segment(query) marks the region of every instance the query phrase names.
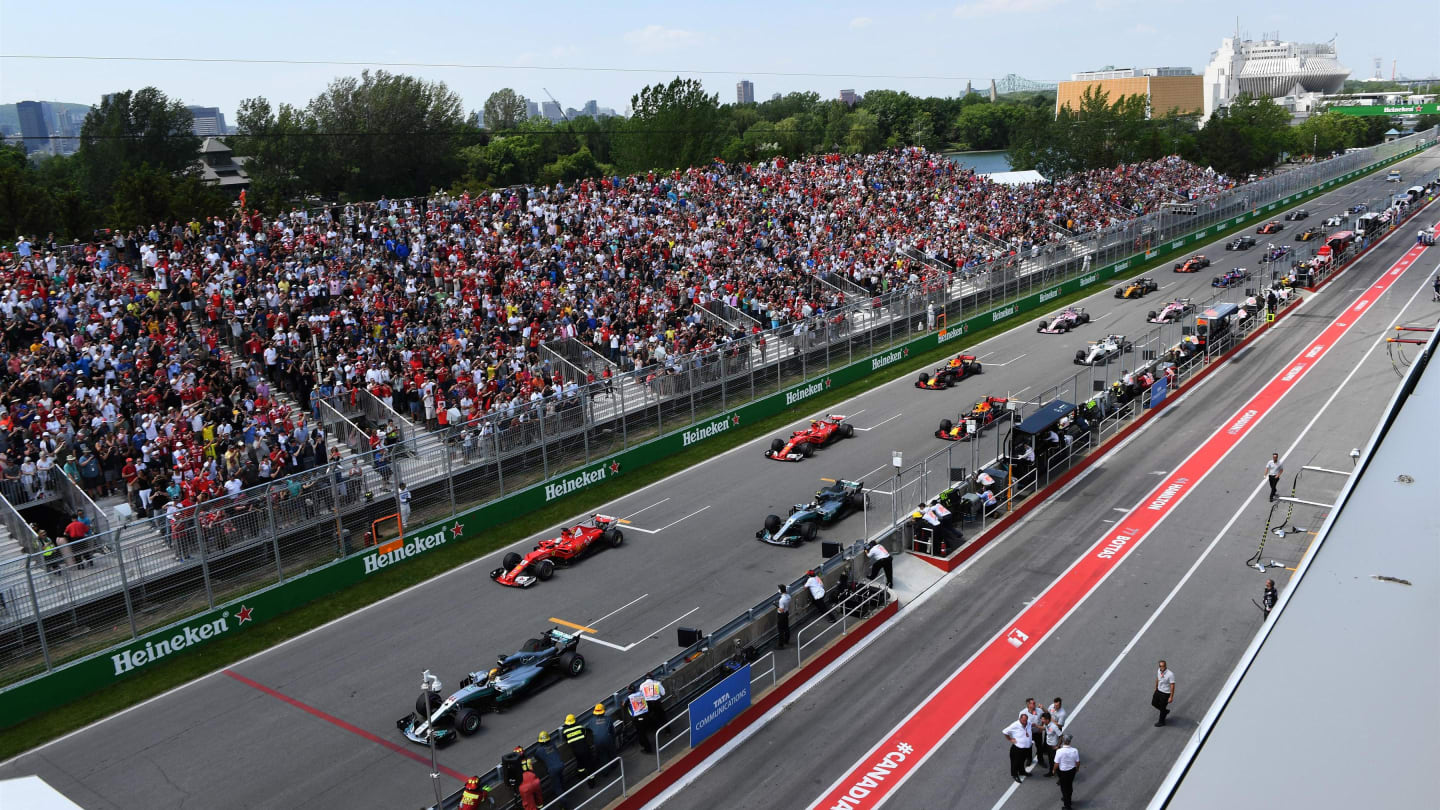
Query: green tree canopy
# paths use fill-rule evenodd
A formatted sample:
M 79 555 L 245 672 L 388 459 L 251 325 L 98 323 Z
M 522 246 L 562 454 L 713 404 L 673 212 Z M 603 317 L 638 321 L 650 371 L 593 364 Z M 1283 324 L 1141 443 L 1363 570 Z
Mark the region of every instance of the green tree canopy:
M 483 108 L 483 124 L 486 129 L 495 132 L 502 132 L 512 130 L 527 118 L 527 108 L 526 99 L 510 88 L 503 88 L 488 96 Z
M 196 163 L 201 140 L 191 133 L 193 117 L 180 100 L 170 98 L 153 86 L 136 91 L 121 91 L 108 96 L 88 113 L 82 126 L 77 157 L 85 172 L 87 190 L 97 198 L 106 198 L 122 175 L 146 165 L 163 172 L 176 173 L 187 171 Z

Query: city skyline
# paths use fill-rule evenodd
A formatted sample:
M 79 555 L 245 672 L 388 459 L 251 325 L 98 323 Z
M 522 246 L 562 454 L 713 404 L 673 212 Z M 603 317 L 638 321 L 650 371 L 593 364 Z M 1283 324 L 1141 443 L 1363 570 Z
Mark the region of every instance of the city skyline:
M 979 0 L 943 6 L 901 2 L 882 15 L 853 3 L 780 7 L 739 2 L 773 26 L 803 32 L 780 49 L 741 31 L 712 28 L 707 6 L 635 2 L 623 14 L 575 3 L 538 21 L 516 9 L 449 4 L 438 12 L 452 22 L 430 33 L 435 41 L 422 51 L 406 51 L 380 27 L 363 24 L 368 12 L 383 9 L 371 0 L 359 0 L 354 13 L 337 17 L 318 9 L 261 2 L 258 14 L 237 20 L 227 41 L 244 45 L 212 52 L 174 47 L 163 54 L 182 62 L 21 59 L 24 55 L 155 56 L 154 41 L 186 42 L 179 18 L 104 14 L 94 0 L 77 0 L 70 14 L 54 15 L 37 6 L 4 1 L 7 24 L 0 32 L 0 104 L 40 99 L 97 104 L 103 93 L 152 85 L 187 104 L 215 106 L 232 124 L 240 100 L 253 96 L 303 106 L 336 77 L 356 75 L 367 66 L 444 82 L 461 96 L 467 110 L 480 110 L 489 94 L 505 86 L 532 100 L 547 101 L 547 87 L 568 111 L 593 98 L 623 114 L 641 87 L 681 77 L 697 78 L 725 104 L 741 80 L 758 84 L 757 100 L 779 92 L 813 91 L 829 99 L 852 87 L 859 96 L 873 89 L 903 90 L 916 95 L 959 96 L 968 81 L 980 88 L 1010 72 L 1050 82 L 1105 65 L 1175 64 L 1201 71 L 1222 38 L 1240 32 L 1257 38 L 1270 31 L 1292 41 L 1326 41 L 1335 32 L 1318 21 L 1328 16 L 1347 20 L 1336 42 L 1342 58 L 1364 79 L 1374 58 L 1381 57 L 1387 78 L 1392 60 L 1409 77 L 1440 73 L 1440 59 L 1421 37 L 1397 38 L 1387 19 L 1353 14 L 1345 3 L 1280 0 L 1259 13 L 1252 4 L 1220 0 L 1198 16 L 1174 0 Z M 506 31 L 479 60 L 463 35 L 475 26 Z M 311 32 L 320 29 L 344 47 L 317 51 Z M 96 42 L 101 47 L 37 49 L 32 43 Z M 1012 36 L 974 35 L 983 28 L 999 34 L 1025 28 L 1023 51 Z M 883 60 L 856 61 L 855 54 L 887 54 Z M 291 24 L 276 28 L 273 15 L 283 12 Z M 928 36 L 915 37 L 915 24 L 922 24 Z M 320 64 L 284 64 L 299 57 Z M 205 61 L 235 57 L 249 62 Z M 490 67 L 459 67 L 483 61 Z

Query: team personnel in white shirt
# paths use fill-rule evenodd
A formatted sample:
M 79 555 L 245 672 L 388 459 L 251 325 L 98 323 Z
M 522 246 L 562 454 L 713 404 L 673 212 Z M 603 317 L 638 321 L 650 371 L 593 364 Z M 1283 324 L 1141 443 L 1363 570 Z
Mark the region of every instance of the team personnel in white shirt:
M 1062 699 L 1057 696 L 1053 701 L 1048 710 L 1052 718 L 1063 731 L 1068 713 L 1062 706 Z
M 1027 698 L 1023 712 L 1027 715 L 1029 728 L 1033 738 L 1043 739 L 1043 729 L 1041 723 L 1041 712 L 1034 698 Z M 1027 770 L 1035 765 L 1036 748 L 1033 744 L 1034 740 L 1032 738 L 1032 745 L 1027 754 L 1026 766 Z
M 777 649 L 786 647 L 790 639 L 790 633 L 789 616 L 792 599 L 785 584 L 780 584 L 778 587 L 779 595 L 777 603 Z
M 1052 775 L 1054 767 L 1054 757 L 1060 741 L 1061 729 L 1047 710 L 1041 714 L 1040 724 L 1033 735 L 1035 742 L 1035 760 L 1046 776 Z
M 869 579 L 874 579 L 879 571 L 884 571 L 886 578 L 887 587 L 893 588 L 893 563 L 891 555 L 883 544 L 872 540 L 867 545 L 866 555 L 871 561 L 871 566 L 869 574 Z
M 1061 745 L 1054 754 L 1055 761 L 1053 771 L 1058 774 L 1058 783 L 1062 797 L 1063 809 L 1072 810 L 1072 795 L 1074 779 L 1078 772 L 1080 757 L 1078 751 L 1073 745 L 1073 735 L 1066 734 L 1062 737 Z
M 1029 725 L 1029 715 L 1023 711 L 1019 713 L 1017 721 L 1006 727 L 1002 733 L 1010 743 L 1009 755 L 1010 765 L 1010 774 L 1016 783 L 1021 783 L 1026 775 L 1026 761 L 1029 757 L 1032 741 Z
M 1175 677 L 1173 673 L 1168 667 L 1166 660 L 1159 660 L 1155 679 L 1154 692 L 1152 698 L 1152 706 L 1159 711 L 1159 718 L 1154 725 L 1158 727 L 1166 726 L 1166 719 L 1175 696 Z

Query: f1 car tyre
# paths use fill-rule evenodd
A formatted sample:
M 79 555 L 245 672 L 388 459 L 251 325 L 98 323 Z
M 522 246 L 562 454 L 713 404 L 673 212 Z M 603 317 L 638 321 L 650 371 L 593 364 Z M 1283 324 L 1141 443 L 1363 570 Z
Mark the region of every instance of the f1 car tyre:
M 554 572 L 555 566 L 553 560 L 545 559 L 536 563 L 533 567 L 534 573 L 539 580 L 544 581 L 550 579 Z
M 1085 360 L 1085 350 L 1077 350 L 1075 356 L 1075 361 L 1078 363 L 1083 363 Z
M 1091 315 L 1088 313 L 1081 313 L 1079 317 L 1079 322 L 1083 324 L 1091 322 Z
M 847 422 L 841 424 L 839 429 L 840 435 L 844 438 L 852 438 L 855 431 L 855 429 L 853 425 Z
M 429 718 L 443 701 L 440 696 L 430 691 L 427 691 L 420 694 L 417 698 L 415 705 L 415 710 L 417 715 L 423 718 Z
M 972 361 L 967 367 L 970 374 L 982 374 L 982 364 L 977 361 Z
M 777 438 L 772 440 L 770 447 L 771 453 L 778 453 L 784 448 L 785 444 L 784 440 Z
M 511 552 L 506 554 L 502 560 L 502 566 L 506 571 L 513 570 L 515 566 L 519 565 L 523 558 L 519 553 Z
M 578 653 L 572 652 L 567 652 L 562 655 L 559 662 L 561 668 L 569 677 L 575 677 L 583 673 L 586 665 L 584 657 Z
M 850 502 L 853 507 L 858 510 L 864 510 L 866 503 L 864 493 L 858 492 L 850 495 Z
M 1043 331 L 1046 327 L 1047 321 L 1040 321 L 1037 328 L 1039 331 Z
M 778 515 L 771 514 L 766 516 L 763 524 L 765 531 L 773 536 L 776 531 L 778 531 L 783 521 Z
M 818 529 L 814 523 L 801 523 L 798 528 L 798 534 L 802 541 L 807 542 L 813 541 L 818 533 Z
M 808 458 L 812 456 L 814 451 L 813 445 L 809 442 L 802 442 L 797 446 L 797 450 L 802 457 Z
M 1156 318 L 1158 313 L 1155 311 L 1149 311 L 1146 318 L 1150 321 L 1154 321 Z
M 456 712 L 454 720 L 455 727 L 463 736 L 471 736 L 478 732 L 481 727 L 481 714 L 471 709 L 465 708 Z
M 929 372 L 921 372 L 918 378 L 918 382 L 922 385 L 928 384 L 931 378 Z
M 619 528 L 609 527 L 601 534 L 601 539 L 612 548 L 617 548 L 623 543 L 623 533 Z
M 942 419 L 939 425 L 939 432 L 944 433 L 953 429 L 954 425 L 952 421 L 948 419 Z

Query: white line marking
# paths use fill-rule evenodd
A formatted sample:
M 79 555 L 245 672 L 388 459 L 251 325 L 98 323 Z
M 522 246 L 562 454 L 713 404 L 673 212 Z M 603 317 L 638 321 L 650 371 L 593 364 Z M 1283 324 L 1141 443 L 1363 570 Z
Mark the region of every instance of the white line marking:
M 619 612 L 635 604 L 650 594 L 646 593 L 611 612 L 604 615 L 587 623 L 587 626 L 593 626 L 613 616 Z
M 870 427 L 864 428 L 856 428 L 857 431 L 870 431 L 898 418 L 903 414 L 897 413 L 896 414 Z
M 600 639 L 591 634 L 586 633 L 579 634 L 580 639 L 605 646 L 623 653 L 628 651 L 633 645 L 627 647 L 623 647 L 617 644 Z
M 1066 729 L 1071 728 L 1085 706 L 1104 684 L 1205 561 L 1266 485 L 1262 480 L 1254 489 L 1192 565 L 1091 687 L 1071 712 L 1067 720 Z M 1291 456 L 1313 427 L 1359 370 L 1364 363 L 1386 338 L 1391 328 L 1387 328 L 1359 360 L 1286 450 L 1282 457 Z M 991 809 L 997 810 L 1005 804 L 1019 785 L 1012 784 Z M 1402 314 L 1426 287 L 1423 283 L 1400 310 Z M 1392 327 L 1403 318 L 1397 317 Z
M 881 471 L 886 469 L 891 465 L 882 465 L 870 471 L 856 479 L 862 481 L 873 473 Z
M 1028 355 L 1028 353 L 1024 353 L 1003 363 L 986 363 L 985 365 L 993 367 L 1001 367 L 1006 366 L 1019 360 Z
M 1122 507 L 1115 507 L 1111 509 L 1114 511 L 1128 514 L 1130 510 L 1126 508 Z
M 1010 398 L 1018 397 L 1022 393 L 1028 390 L 1034 386 L 1027 386 L 1013 393 Z M 1021 403 L 1024 404 L 1030 404 L 1028 403 Z
M 711 506 L 707 505 L 658 529 L 648 529 L 632 525 L 626 525 L 626 529 L 637 531 L 649 534 L 657 534 L 671 527 L 710 508 Z
M 632 517 L 650 509 L 660 505 L 670 500 L 668 497 L 662 500 L 636 511 L 622 517 L 621 520 L 627 520 Z

